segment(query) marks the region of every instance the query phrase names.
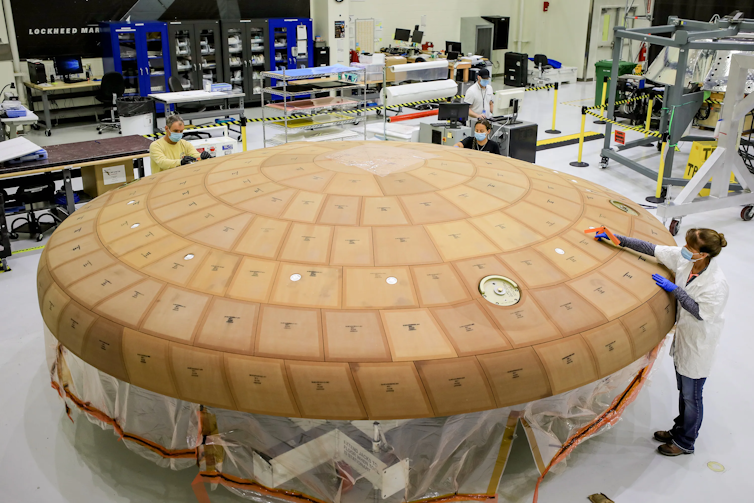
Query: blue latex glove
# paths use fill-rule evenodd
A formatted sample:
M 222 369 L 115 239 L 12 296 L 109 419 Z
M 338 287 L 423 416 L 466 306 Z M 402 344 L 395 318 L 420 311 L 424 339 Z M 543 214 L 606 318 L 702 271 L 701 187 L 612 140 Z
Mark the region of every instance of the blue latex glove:
M 677 287 L 677 285 L 671 281 L 658 274 L 653 274 L 652 277 L 658 286 L 664 289 L 665 291 L 670 292 L 674 291 Z
M 596 233 L 595 235 L 595 239 L 599 241 L 602 241 L 602 239 L 608 240 L 609 241 L 610 240 L 608 236 L 605 232 L 601 232 L 603 233 Z

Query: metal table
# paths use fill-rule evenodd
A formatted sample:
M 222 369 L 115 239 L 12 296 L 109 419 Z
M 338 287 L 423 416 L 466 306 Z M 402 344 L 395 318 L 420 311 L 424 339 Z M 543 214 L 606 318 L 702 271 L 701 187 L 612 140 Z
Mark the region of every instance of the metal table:
M 37 123 L 39 119 L 37 115 L 25 107 L 24 108 L 27 113 L 24 117 L 10 118 L 0 118 L 0 141 L 17 137 L 16 130 L 16 126 L 23 125 L 32 125 Z M 6 137 L 5 126 L 9 126 L 10 134 Z
M 133 135 L 120 137 L 50 146 L 45 147 L 49 157 L 44 160 L 32 161 L 14 165 L 6 163 L 0 164 L 0 179 L 39 174 L 58 171 L 62 172 L 62 177 L 67 200 L 66 216 L 70 215 L 75 209 L 71 179 L 71 171 L 81 167 L 108 163 L 116 161 L 140 159 L 149 155 L 149 147 L 152 141 L 141 136 Z M 143 165 L 137 167 L 140 178 L 144 176 Z
M 74 91 L 90 88 L 97 88 L 101 86 L 101 80 L 90 80 L 82 82 L 72 83 L 57 82 L 53 84 L 37 84 L 29 82 L 23 82 L 24 86 L 28 88 L 29 92 L 28 104 L 33 109 L 32 97 L 35 91 L 40 94 L 43 105 L 43 112 L 46 136 L 51 136 L 52 132 L 52 124 L 50 112 L 49 94 L 59 91 Z M 80 94 L 71 94 L 70 98 L 81 97 Z
M 244 107 L 245 93 L 239 91 L 223 92 L 210 92 L 198 90 L 200 91 L 187 91 L 164 93 L 149 94 L 148 96 L 156 102 L 164 104 L 164 115 L 165 119 L 174 113 L 171 109 L 171 105 L 198 103 L 206 103 L 216 101 L 223 101 L 224 103 L 222 110 L 208 110 L 200 112 L 182 113 L 181 117 L 186 120 L 200 119 L 205 118 L 213 118 L 223 116 L 238 115 L 244 118 Z M 238 100 L 237 106 L 231 106 L 232 100 Z M 156 129 L 156 116 L 154 123 Z

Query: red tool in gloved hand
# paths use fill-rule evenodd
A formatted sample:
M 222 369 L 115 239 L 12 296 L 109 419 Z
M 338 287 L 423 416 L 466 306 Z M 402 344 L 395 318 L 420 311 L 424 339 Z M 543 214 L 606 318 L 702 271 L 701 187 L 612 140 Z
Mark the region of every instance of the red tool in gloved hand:
M 597 227 L 584 230 L 584 233 L 593 233 L 591 232 L 599 233 L 603 233 L 607 235 L 611 242 L 617 246 L 620 246 L 620 241 L 607 227 L 601 226 L 602 227 Z M 599 238 L 595 236 L 594 240 L 599 240 Z

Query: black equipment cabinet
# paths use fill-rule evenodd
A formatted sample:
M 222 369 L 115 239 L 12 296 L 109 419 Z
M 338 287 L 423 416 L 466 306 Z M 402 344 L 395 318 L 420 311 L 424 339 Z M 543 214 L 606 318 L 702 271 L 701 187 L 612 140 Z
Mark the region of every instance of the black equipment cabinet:
M 203 80 L 208 80 L 214 83 L 226 82 L 223 61 L 223 45 L 221 38 L 220 21 L 168 21 L 168 34 L 172 75 L 180 77 L 184 90 L 191 90 L 203 89 Z
M 270 59 L 268 19 L 251 19 L 236 21 L 222 21 L 220 38 L 222 42 L 223 59 L 222 58 L 225 81 L 231 84 L 233 88 L 243 90 L 246 95 L 246 102 L 257 103 L 261 102 L 261 94 L 266 81 L 261 77 L 261 73 L 270 69 Z
M 509 86 L 518 87 L 526 87 L 527 85 L 528 55 L 524 53 L 506 52 L 504 58 L 504 84 Z
M 327 46 L 317 47 L 315 43 L 314 54 L 314 67 L 329 66 L 330 58 L 330 48 Z
M 537 133 L 538 127 L 536 123 L 522 121 L 518 121 L 513 124 L 500 125 L 493 123 L 493 137 L 499 144 L 502 155 L 532 163 L 536 163 L 536 151 Z

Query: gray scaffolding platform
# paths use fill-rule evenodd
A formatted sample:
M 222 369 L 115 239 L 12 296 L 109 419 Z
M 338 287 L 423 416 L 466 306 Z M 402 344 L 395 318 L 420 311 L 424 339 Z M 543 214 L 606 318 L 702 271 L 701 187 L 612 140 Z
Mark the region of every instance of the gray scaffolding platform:
M 729 17 L 712 22 L 686 20 L 671 16 L 666 25 L 632 29 L 615 28 L 615 41 L 613 49 L 611 77 L 609 82 L 607 116 L 609 120 L 616 120 L 614 115 L 618 77 L 618 64 L 620 60 L 624 39 L 641 41 L 667 48 L 676 48 L 678 53 L 674 71 L 675 75 L 674 84 L 665 86 L 659 131 L 666 137 L 670 145 L 674 145 L 679 141 L 707 141 L 710 137 L 694 135 L 684 136 L 684 132 L 703 102 L 703 91 L 686 92 L 686 78 L 689 61 L 689 52 L 693 50 L 722 51 L 754 51 L 754 42 L 742 40 L 733 40 L 729 38 L 749 34 L 754 38 L 754 19 L 743 19 L 739 16 Z M 614 149 L 610 148 L 612 124 L 606 123 L 605 139 L 600 166 L 605 169 L 609 160 L 615 161 L 643 175 L 656 180 L 659 176 L 657 171 L 619 153 L 635 147 L 649 144 L 657 140 L 651 136 L 629 142 Z M 671 177 L 674 157 L 674 148 L 667 148 L 662 183 L 665 189 L 671 186 L 685 186 L 690 180 Z M 742 191 L 740 184 L 730 184 L 730 190 Z M 673 110 L 672 117 L 666 110 Z

